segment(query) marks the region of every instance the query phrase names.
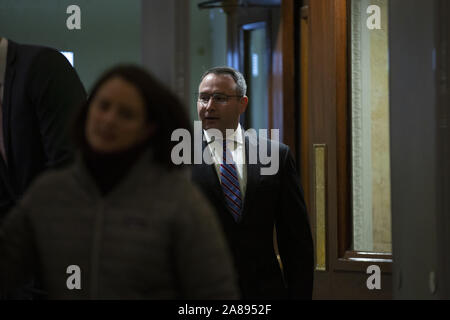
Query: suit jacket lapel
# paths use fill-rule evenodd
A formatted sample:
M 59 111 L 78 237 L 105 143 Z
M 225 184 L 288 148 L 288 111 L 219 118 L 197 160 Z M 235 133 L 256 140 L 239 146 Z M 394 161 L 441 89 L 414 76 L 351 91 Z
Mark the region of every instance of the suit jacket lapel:
M 198 165 L 194 165 L 194 170 L 195 180 L 214 198 L 210 199 L 210 200 L 216 203 L 219 202 L 221 207 L 223 207 L 227 210 L 227 206 L 224 197 L 222 189 L 216 171 L 215 164 L 208 164 L 204 162 L 202 157 L 202 163 Z M 205 140 L 203 143 L 202 152 L 205 152 L 205 148 L 207 148 L 207 144 Z M 209 150 L 206 151 L 209 152 Z
M 242 213 L 243 217 L 241 218 L 244 220 L 248 214 L 251 208 L 257 187 L 259 181 L 260 173 L 260 163 L 258 154 L 257 157 L 257 163 L 253 164 L 249 163 L 249 150 L 253 152 L 258 151 L 258 147 L 256 139 L 253 138 L 246 135 L 245 138 L 245 163 L 247 170 L 247 184 L 243 210 Z
M 194 165 L 193 172 L 194 180 L 201 185 L 205 192 L 211 197 L 210 201 L 220 205 L 220 207 L 224 209 L 221 213 L 226 212 L 226 220 L 235 225 L 237 224 L 228 209 L 216 170 L 215 165 L 213 164 L 206 164 L 202 159 L 202 164 Z M 246 220 L 253 201 L 255 190 L 258 184 L 260 174 L 260 169 L 259 158 L 256 164 L 249 164 L 249 147 L 252 143 L 252 150 L 257 151 L 257 142 L 253 139 L 249 139 L 249 137 L 245 136 L 245 163 L 247 170 L 247 184 L 242 213 L 242 218 L 240 222 L 241 223 Z M 203 151 L 207 147 L 207 143 L 203 140 Z

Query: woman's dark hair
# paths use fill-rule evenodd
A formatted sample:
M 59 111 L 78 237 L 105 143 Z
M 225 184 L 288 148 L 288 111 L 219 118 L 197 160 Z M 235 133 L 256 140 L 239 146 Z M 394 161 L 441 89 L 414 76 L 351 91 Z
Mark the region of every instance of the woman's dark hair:
M 172 148 L 179 142 L 175 141 L 171 141 L 172 132 L 176 129 L 180 128 L 188 130 L 192 136 L 192 131 L 188 115 L 184 106 L 178 98 L 167 88 L 141 67 L 133 65 L 119 65 L 105 72 L 93 86 L 87 100 L 82 106 L 75 120 L 73 129 L 76 147 L 83 148 L 87 143 L 85 135 L 85 129 L 88 111 L 90 105 L 102 85 L 111 78 L 118 77 L 132 84 L 140 93 L 144 101 L 147 115 L 147 120 L 156 125 L 156 130 L 147 143 L 150 148 L 154 150 L 154 160 L 169 168 L 176 168 L 171 159 L 171 154 Z

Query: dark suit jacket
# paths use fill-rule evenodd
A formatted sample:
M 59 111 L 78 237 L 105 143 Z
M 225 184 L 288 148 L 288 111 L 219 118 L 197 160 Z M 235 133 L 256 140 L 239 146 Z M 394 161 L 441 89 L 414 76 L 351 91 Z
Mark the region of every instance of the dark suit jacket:
M 201 164 L 193 166 L 193 179 L 200 187 L 216 209 L 232 252 L 239 279 L 243 299 L 311 299 L 312 295 L 313 275 L 313 243 L 302 189 L 296 171 L 294 161 L 288 147 L 283 144 L 279 144 L 279 169 L 277 174 L 269 176 L 260 175 L 261 164 L 258 157 L 258 164 L 249 164 L 249 142 L 259 146 L 258 142 L 245 136 L 246 163 L 247 167 L 247 186 L 241 221 L 237 224 L 228 210 L 214 165 Z M 283 267 L 282 273 L 273 248 L 273 226 L 276 226 L 279 251 Z M 266 140 L 270 148 L 270 144 L 275 142 Z
M 7 165 L 0 156 L 0 222 L 8 210 L 20 199 L 32 180 L 46 168 L 58 166 L 71 159 L 72 155 L 68 132 L 68 123 L 77 107 L 86 100 L 86 94 L 83 86 L 77 74 L 65 57 L 56 50 L 39 46 L 23 45 L 8 40 L 7 64 L 5 74 L 4 93 L 2 107 L 4 144 L 7 158 Z

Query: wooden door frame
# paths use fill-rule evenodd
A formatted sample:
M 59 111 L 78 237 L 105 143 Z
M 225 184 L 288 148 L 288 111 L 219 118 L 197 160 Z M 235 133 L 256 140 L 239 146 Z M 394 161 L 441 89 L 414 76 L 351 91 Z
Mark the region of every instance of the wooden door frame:
M 315 297 L 322 298 L 392 298 L 392 255 L 388 254 L 356 251 L 352 250 L 351 160 L 351 131 L 349 89 L 349 18 L 349 0 L 311 0 L 309 4 L 308 12 L 309 26 L 309 93 L 308 131 L 309 141 L 309 171 L 312 178 L 314 170 L 314 144 L 326 145 L 326 202 L 326 271 L 317 271 L 315 282 Z M 382 274 L 382 290 L 367 290 L 366 281 L 369 275 L 366 274 L 367 267 L 374 264 L 380 267 Z M 317 206 L 314 197 L 315 183 L 313 177 L 309 182 L 309 199 L 313 230 L 317 230 L 315 223 Z
M 269 129 L 272 128 L 272 118 L 271 118 L 273 107 L 273 80 L 271 76 L 273 72 L 272 69 L 272 46 L 273 36 L 271 32 L 273 27 L 272 18 L 270 12 L 270 8 L 243 8 L 238 6 L 235 0 L 233 6 L 223 8 L 227 15 L 227 64 L 232 67 L 242 72 L 245 77 L 246 72 L 244 45 L 245 33 L 254 27 L 251 27 L 264 22 L 267 33 L 266 45 L 267 49 L 266 57 L 268 62 L 267 68 L 268 78 L 268 108 L 269 112 L 268 123 Z M 249 119 L 249 114 L 245 113 L 241 118 L 241 123 L 246 123 Z M 247 78 L 247 85 L 249 86 L 251 79 Z
M 269 98 L 269 129 L 280 129 L 280 140 L 289 146 L 298 164 L 299 162 L 297 157 L 299 110 L 296 91 L 298 80 L 296 80 L 296 63 L 295 55 L 297 51 L 295 37 L 297 31 L 295 27 L 295 18 L 294 11 L 298 4 L 296 0 L 282 0 L 280 10 L 281 20 L 279 26 L 275 26 L 270 18 L 268 21 L 268 30 L 272 31 L 278 29 L 278 33 L 270 35 L 270 46 L 269 81 L 268 85 L 269 91 L 268 100 Z M 238 69 L 242 69 L 242 61 L 240 49 L 241 45 L 240 40 L 240 30 L 243 23 L 238 11 L 239 9 L 231 7 L 226 9 L 227 17 L 227 48 L 228 64 L 233 67 Z M 247 23 L 257 22 L 262 15 L 258 16 L 255 21 L 248 20 Z

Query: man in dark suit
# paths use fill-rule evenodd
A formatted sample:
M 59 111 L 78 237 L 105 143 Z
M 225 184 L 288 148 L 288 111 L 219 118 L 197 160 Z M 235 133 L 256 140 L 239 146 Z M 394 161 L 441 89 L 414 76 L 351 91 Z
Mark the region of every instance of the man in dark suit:
M 213 164 L 204 161 L 193 166 L 193 179 L 200 187 L 215 207 L 232 252 L 239 279 L 243 299 L 311 299 L 313 280 L 313 243 L 303 193 L 295 167 L 294 161 L 288 147 L 284 144 L 269 140 L 259 139 L 245 135 L 239 123 L 239 117 L 246 109 L 248 102 L 245 80 L 240 72 L 227 67 L 209 69 L 202 77 L 199 89 L 197 108 L 202 125 L 204 138 L 203 149 L 208 148 Z M 258 154 L 256 163 L 252 163 L 252 152 L 259 149 L 264 142 L 270 152 L 272 146 L 278 149 L 278 153 L 268 154 L 274 155 L 279 167 L 275 174 L 267 175 L 262 174 L 264 166 Z M 212 129 L 218 129 L 225 139 L 217 139 Z M 278 246 L 280 261 L 276 260 L 275 242 Z M 274 238 L 274 226 L 277 232 Z
M 67 128 L 69 120 L 75 110 L 86 98 L 85 90 L 77 74 L 65 57 L 56 50 L 44 47 L 19 44 L 5 38 L 0 38 L 0 112 L 0 187 L 0 223 L 6 213 L 22 196 L 33 179 L 47 168 L 59 166 L 69 161 L 72 157 Z

